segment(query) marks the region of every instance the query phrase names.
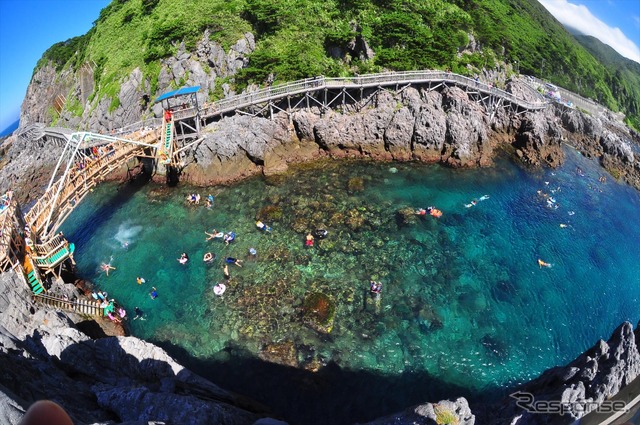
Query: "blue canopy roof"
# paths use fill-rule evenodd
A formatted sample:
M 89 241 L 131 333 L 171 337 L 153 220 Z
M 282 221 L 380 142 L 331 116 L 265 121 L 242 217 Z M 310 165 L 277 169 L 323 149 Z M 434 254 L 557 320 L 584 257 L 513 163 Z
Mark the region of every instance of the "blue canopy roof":
M 184 95 L 195 93 L 200 89 L 200 86 L 194 86 L 190 87 L 184 87 L 177 90 L 172 91 L 164 93 L 155 99 L 154 103 L 157 103 L 167 99 L 179 96 Z

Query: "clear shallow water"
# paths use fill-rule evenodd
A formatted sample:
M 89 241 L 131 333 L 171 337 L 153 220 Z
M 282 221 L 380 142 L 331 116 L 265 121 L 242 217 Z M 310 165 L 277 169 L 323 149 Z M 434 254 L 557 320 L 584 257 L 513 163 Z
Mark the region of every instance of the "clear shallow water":
M 146 319 L 127 322 L 132 334 L 161 344 L 190 366 L 222 386 L 260 400 L 294 423 L 349 423 L 370 419 L 423 401 L 463 395 L 474 401 L 496 399 L 515 385 L 535 377 L 547 368 L 567 362 L 601 338 L 606 338 L 624 319 L 636 324 L 640 318 L 640 194 L 627 186 L 596 181 L 602 170 L 570 149 L 562 169 L 528 172 L 503 159 L 492 169 L 452 170 L 437 166 L 338 162 L 306 167 L 278 179 L 253 178 L 229 188 L 170 188 L 152 185 L 139 189 L 104 184 L 83 202 L 61 229 L 77 247 L 76 259 L 82 276 L 108 292 L 132 312 L 135 305 L 144 311 Z M 303 301 L 315 293 L 325 294 L 336 312 L 332 330 L 327 336 L 308 325 L 317 315 Z M 212 286 L 223 279 L 222 261 L 227 255 L 244 259 L 243 268 L 230 266 L 231 277 L 223 298 L 213 295 Z M 217 195 L 213 209 L 185 206 L 184 196 L 193 190 Z M 400 210 L 434 205 L 445 213 L 440 219 L 401 215 Z M 236 231 L 237 240 L 227 248 L 220 240 L 205 242 L 204 230 Z M 317 227 L 329 229 L 329 236 L 310 249 L 304 246 L 304 234 Z M 368 295 L 368 281 L 372 276 L 385 284 L 379 306 Z M 270 356 L 298 366 L 298 370 L 258 360 Z M 257 216 L 274 228 L 272 233 L 264 234 L 254 226 Z M 99 271 L 100 262 L 109 261 L 117 268 L 107 277 Z M 213 251 L 219 258 L 210 267 L 201 261 L 204 252 Z M 550 208 L 538 189 L 555 198 L 558 209 Z M 184 250 L 192 259 L 185 267 L 176 261 Z M 485 194 L 491 197 L 468 209 L 463 206 Z M 538 258 L 553 264 L 552 268 L 539 268 Z M 160 295 L 153 301 L 148 294 L 153 285 Z M 257 248 L 255 260 L 247 255 L 249 247 Z M 136 285 L 136 276 L 143 276 L 148 283 Z M 576 175 L 578 165 L 586 175 Z

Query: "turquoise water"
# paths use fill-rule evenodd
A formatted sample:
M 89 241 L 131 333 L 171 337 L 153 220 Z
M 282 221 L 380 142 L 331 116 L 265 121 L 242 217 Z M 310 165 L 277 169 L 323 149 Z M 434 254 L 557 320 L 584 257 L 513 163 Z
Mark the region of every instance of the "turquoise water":
M 292 423 L 349 423 L 370 419 L 423 401 L 463 395 L 472 401 L 492 400 L 553 366 L 565 363 L 601 338 L 606 339 L 623 320 L 640 321 L 640 194 L 610 177 L 605 184 L 597 182 L 603 171 L 597 164 L 568 149 L 566 165 L 556 170 L 526 171 L 503 158 L 491 169 L 453 170 L 434 165 L 336 162 L 305 166 L 285 176 L 270 179 L 253 178 L 231 187 L 194 188 L 186 186 L 171 188 L 150 184 L 144 187 L 102 185 L 78 207 L 61 230 L 77 247 L 76 259 L 81 275 L 120 301 L 132 316 L 135 305 L 144 311 L 145 320 L 127 321 L 132 334 L 158 343 L 214 382 L 263 402 Z M 244 260 L 243 267 L 230 266 L 230 278 L 223 298 L 212 294 L 213 284 L 225 281 L 222 266 L 227 255 Z M 216 195 L 213 208 L 186 205 L 184 197 L 192 191 Z M 221 240 L 205 242 L 204 230 L 235 231 L 238 239 L 227 248 Z M 310 248 L 303 246 L 306 233 L 316 228 L 327 228 L 328 236 Z M 431 204 L 444 212 L 440 219 L 402 213 Z M 376 301 L 368 292 L 370 278 L 384 282 L 382 296 Z M 107 278 L 98 267 L 109 260 L 116 268 Z M 254 226 L 258 218 L 274 228 L 266 235 Z M 206 265 L 201 259 L 208 250 L 218 255 L 213 265 Z M 176 259 L 186 251 L 192 260 L 182 266 Z M 276 358 L 290 368 L 259 360 Z M 552 264 L 551 268 L 539 268 L 538 258 Z M 156 286 L 159 296 L 153 301 L 148 294 Z M 258 250 L 255 259 L 247 254 L 250 246 Z M 147 279 L 143 286 L 136 283 L 137 275 Z M 476 198 L 476 206 L 464 207 Z M 548 196 L 557 201 L 549 207 Z

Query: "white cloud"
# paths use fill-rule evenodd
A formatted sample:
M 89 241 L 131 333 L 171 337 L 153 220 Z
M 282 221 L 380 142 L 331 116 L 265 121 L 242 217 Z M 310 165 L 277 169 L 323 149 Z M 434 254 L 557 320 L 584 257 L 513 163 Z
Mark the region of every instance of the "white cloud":
M 538 0 L 558 21 L 567 26 L 574 28 L 584 34 L 595 37 L 615 50 L 621 55 L 637 62 L 640 63 L 640 49 L 635 43 L 625 36 L 623 32 L 617 27 L 612 28 L 593 15 L 586 6 L 570 3 L 566 0 Z

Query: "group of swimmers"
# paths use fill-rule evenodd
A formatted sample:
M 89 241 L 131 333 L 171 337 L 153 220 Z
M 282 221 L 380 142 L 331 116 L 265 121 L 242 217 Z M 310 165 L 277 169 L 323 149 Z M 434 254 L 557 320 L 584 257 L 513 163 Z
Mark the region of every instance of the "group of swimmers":
M 189 204 L 195 205 L 199 205 L 200 203 L 201 197 L 199 193 L 190 193 L 192 194 L 187 195 L 186 200 Z M 205 204 L 206 208 L 209 209 L 213 206 L 215 197 L 211 194 L 209 194 L 206 199 Z

